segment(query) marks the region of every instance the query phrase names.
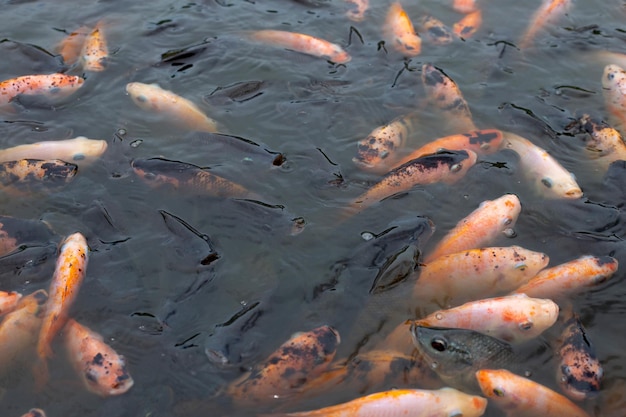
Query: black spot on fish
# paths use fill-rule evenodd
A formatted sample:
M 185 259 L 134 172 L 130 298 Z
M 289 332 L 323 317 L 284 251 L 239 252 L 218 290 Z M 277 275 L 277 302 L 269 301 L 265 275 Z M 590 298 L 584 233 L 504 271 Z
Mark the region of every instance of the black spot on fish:
M 469 144 L 478 144 L 489 143 L 494 140 L 501 136 L 496 132 L 483 133 L 479 131 L 464 134 L 469 140 Z
M 434 86 L 438 84 L 444 83 L 444 76 L 439 72 L 435 70 L 434 70 L 427 73 L 424 78 L 424 82 L 425 84 L 430 86 Z
M 609 256 L 600 256 L 595 258 L 597 266 L 601 266 L 609 264 L 613 264 L 615 263 L 615 259 Z
M 102 366 L 104 362 L 104 358 L 102 354 L 100 352 L 93 357 L 92 364 L 99 366 Z

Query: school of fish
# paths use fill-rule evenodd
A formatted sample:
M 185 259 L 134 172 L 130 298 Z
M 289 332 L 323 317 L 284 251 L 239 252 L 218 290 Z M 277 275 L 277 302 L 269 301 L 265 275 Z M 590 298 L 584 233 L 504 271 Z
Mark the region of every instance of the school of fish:
M 618 260 L 609 253 L 575 253 L 569 261 L 553 264 L 549 254 L 505 242 L 516 236 L 516 224 L 524 219 L 524 202 L 515 188 L 480 203 L 437 239 L 411 252 L 415 237 L 384 266 L 403 278 L 390 286 L 402 286 L 408 307 L 404 322 L 393 323 L 373 349 L 371 345 L 348 356 L 338 355 L 344 334 L 327 324 L 293 334 L 265 359 L 241 371 L 240 377 L 225 382 L 215 395 L 254 415 L 266 416 L 321 417 L 482 416 L 489 408 L 508 416 L 591 416 L 594 402 L 603 391 L 604 370 L 579 312 L 573 309 L 572 298 L 589 290 L 602 291 L 602 284 L 618 273 Z M 381 214 L 392 201 L 430 187 L 453 189 L 482 164 L 483 157 L 500 153 L 514 156 L 517 181 L 547 203 L 585 200 L 575 175 L 563 166 L 561 156 L 537 145 L 535 138 L 490 126 L 478 126 L 459 85 L 434 61 L 420 65 L 422 99 L 414 111 L 390 119 L 357 141 L 353 165 L 372 179 L 364 185 L 346 187 L 345 206 L 332 215 L 337 227 L 376 210 Z M 58 239 L 55 269 L 44 287 L 21 293 L 17 288 L 0 288 L 0 376 L 10 373 L 19 363 L 29 362 L 36 391 L 57 383 L 50 371 L 50 361 L 67 361 L 84 390 L 104 398 L 125 394 L 134 386 L 133 365 L 123 355 L 124 345 L 91 329 L 99 326 L 73 314 L 87 275 L 91 251 L 88 230 L 74 230 Z M 22 74 L 0 82 L 0 112 L 20 113 L 33 97 L 54 105 L 80 99 L 83 90 L 115 61 L 115 47 L 109 44 L 109 34 L 117 30 L 114 23 L 104 19 L 93 23 L 81 22 L 52 48 L 66 66 L 64 73 Z M 79 136 L 0 148 L 0 190 L 13 198 L 59 190 L 94 167 L 111 148 L 110 141 Z M 484 1 L 456 0 L 448 2 L 460 19 L 448 26 L 434 15 L 412 16 L 405 2 L 391 1 L 377 30 L 382 39 L 380 46 L 407 59 L 418 57 L 426 48 L 441 47 L 474 37 L 481 29 Z M 228 172 L 156 155 L 129 161 L 129 173 L 157 191 L 261 202 L 264 196 Z M 237 141 L 223 126 L 220 110 L 170 92 L 167 79 L 138 79 L 131 73 L 121 94 L 145 112 L 145 122 Z M 602 172 L 626 160 L 626 145 L 621 134 L 626 120 L 626 70 L 618 62 L 607 64 L 598 80 L 603 92 L 608 121 L 584 114 L 574 123 L 585 136 L 590 158 Z M 347 66 L 355 59 L 346 47 L 318 36 L 284 28 L 249 30 L 237 34 L 240 42 L 268 49 L 281 49 L 328 61 L 330 65 Z M 25 245 L 58 236 L 52 224 L 5 215 L 0 217 L 0 257 L 20 251 Z M 526 51 L 573 7 L 570 0 L 543 0 L 515 45 Z M 366 0 L 338 1 L 348 21 L 368 23 L 373 4 Z M 535 371 L 523 367 L 531 355 L 546 355 L 552 382 L 535 381 Z M 323 398 L 347 386 L 358 387 L 360 395 L 314 408 L 305 399 Z M 428 111 L 445 120 L 438 136 L 424 136 L 421 126 Z M 22 416 L 45 417 L 45 411 L 34 407 Z M 228 358 L 207 351 L 209 358 L 226 365 Z M 274 167 L 285 160 L 270 153 Z

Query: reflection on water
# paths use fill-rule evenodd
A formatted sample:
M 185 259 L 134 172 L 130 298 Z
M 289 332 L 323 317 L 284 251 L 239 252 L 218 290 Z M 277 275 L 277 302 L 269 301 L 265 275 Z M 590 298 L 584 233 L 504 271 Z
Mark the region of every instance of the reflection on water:
M 0 196 L 3 215 L 46 220 L 57 233 L 46 242 L 1 259 L 2 289 L 28 292 L 48 286 L 54 265 L 54 247 L 63 236 L 80 229 L 86 236 L 92 251 L 87 277 L 71 315 L 103 335 L 127 360 L 136 385 L 125 395 L 104 400 L 82 390 L 58 343 L 50 365 L 52 384 L 35 393 L 29 362 L 21 363 L 1 379 L 3 415 L 17 415 L 37 405 L 51 416 L 120 416 L 251 415 L 220 393 L 220 388 L 269 355 L 293 333 L 330 323 L 342 332 L 341 356 L 368 349 L 361 333 L 370 335 L 372 345 L 415 310 L 396 287 L 386 299 L 369 293 L 381 264 L 352 261 L 365 233 L 380 235 L 399 219 L 429 218 L 435 223 L 434 235 L 402 254 L 395 270 L 401 271 L 483 201 L 511 192 L 519 196 L 523 206 L 513 238 L 501 237 L 494 245 L 517 245 L 549 254 L 552 266 L 586 254 L 614 256 L 626 266 L 623 168 L 612 167 L 608 178 L 584 149 L 584 136 L 566 128 L 582 112 L 607 120 L 600 80 L 605 59 L 594 53 L 623 48 L 623 5 L 613 2 L 578 2 L 560 23 L 538 36 L 535 46 L 523 51 L 514 46 L 538 3 L 507 1 L 484 5 L 484 24 L 473 38 L 443 46 L 424 44 L 420 55 L 409 60 L 378 43 L 389 2 L 374 3 L 363 22 L 351 22 L 344 16 L 348 2 L 307 1 L 97 2 L 76 7 L 74 2 L 6 1 L 0 19 L 0 80 L 26 74 L 66 71 L 87 78 L 80 92 L 56 104 L 22 99 L 0 117 L 1 147 L 79 136 L 108 140 L 109 148 L 102 159 L 79 172 L 74 181 L 53 195 Z M 421 111 L 419 131 L 409 138 L 409 150 L 443 134 L 446 122 L 426 102 L 421 80 L 421 65 L 431 62 L 458 83 L 479 128 L 499 128 L 523 135 L 550 152 L 568 170 L 574 173 L 586 196 L 576 201 L 544 201 L 524 182 L 516 154 L 506 151 L 484 157 L 455 185 L 427 185 L 378 204 L 342 222 L 339 211 L 380 177 L 360 171 L 353 163 L 357 142 L 378 126 L 417 109 Z M 608 282 L 572 299 L 604 367 L 607 387 L 625 377 L 623 271 Z M 131 160 L 156 157 L 192 163 L 247 187 L 260 197 L 254 201 L 216 198 L 171 187 L 150 188 L 131 171 Z M 136 107 L 124 91 L 127 82 L 156 83 L 191 100 L 224 127 L 221 135 L 187 133 Z M 106 72 L 82 74 L 78 69 L 65 67 L 54 51 L 57 42 L 82 25 L 94 25 L 102 19 L 106 27 L 111 57 Z M 247 41 L 245 30 L 282 29 L 318 35 L 341 45 L 353 56 L 345 66 Z M 404 5 L 411 17 L 429 13 L 450 25 L 459 18 L 447 2 L 427 1 Z M 359 394 L 348 387 L 298 405 L 312 407 L 347 400 Z M 218 365 L 207 358 L 205 348 L 229 343 L 228 357 L 234 365 Z M 552 374 L 541 376 L 543 382 L 556 389 Z M 491 407 L 486 415 L 501 415 Z

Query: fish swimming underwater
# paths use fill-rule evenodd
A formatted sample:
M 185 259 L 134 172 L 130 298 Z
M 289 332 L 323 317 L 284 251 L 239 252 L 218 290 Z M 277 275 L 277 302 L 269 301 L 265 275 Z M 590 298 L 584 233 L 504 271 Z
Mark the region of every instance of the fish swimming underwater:
M 412 23 L 408 15 L 399 2 L 393 2 L 389 8 L 387 14 L 383 27 L 383 35 L 385 40 L 397 51 L 407 56 L 413 57 L 421 54 L 421 45 L 422 41 L 420 37 L 416 32 Z
M 103 24 L 99 22 L 96 26 L 85 38 L 80 55 L 80 59 L 82 66 L 85 71 L 93 71 L 98 72 L 103 71 L 106 67 L 109 56 L 109 52 L 106 38 L 104 33 Z
M 202 168 L 192 164 L 160 158 L 150 158 L 148 159 L 136 159 L 131 162 L 131 166 L 136 174 L 145 181 L 152 186 L 171 186 L 177 189 L 186 190 L 196 193 L 202 193 L 213 196 L 227 198 L 225 197 L 242 198 L 254 198 L 255 194 L 238 184 L 215 174 L 211 173 L 208 169 Z
M 602 83 L 605 105 L 613 119 L 616 127 L 623 127 L 626 122 L 626 71 L 620 66 L 613 64 L 609 64 L 604 69 L 602 77 Z
M 68 183 L 74 178 L 78 170 L 78 165 L 58 160 L 49 160 L 24 159 L 15 161 L 0 162 L 0 190 L 11 193 L 15 192 L 19 193 L 24 192 L 32 193 L 38 189 L 48 189 Z
M 324 58 L 332 62 L 339 64 L 343 64 L 347 63 L 351 60 L 351 56 L 340 46 L 323 39 L 306 34 L 279 30 L 259 30 L 250 33 L 250 39 L 262 42 L 273 46 L 280 47 L 317 57 Z

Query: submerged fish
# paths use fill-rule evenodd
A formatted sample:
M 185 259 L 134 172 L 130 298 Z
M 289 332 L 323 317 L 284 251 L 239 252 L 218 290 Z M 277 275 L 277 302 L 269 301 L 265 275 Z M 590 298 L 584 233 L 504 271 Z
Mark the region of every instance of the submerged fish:
M 25 414 L 21 416 L 23 417 L 46 417 L 46 415 L 44 411 L 40 409 L 36 408 L 34 408 L 30 410 Z
M 498 339 L 473 330 L 452 328 L 426 327 L 413 323 L 410 329 L 414 344 L 432 368 L 444 381 L 452 386 L 462 388 L 475 389 L 476 384 L 474 373 L 479 369 L 509 367 L 519 360 L 511 345 Z
M 162 88 L 156 84 L 146 84 L 138 82 L 131 82 L 126 85 L 126 91 L 137 106 L 143 109 L 160 115 L 164 117 L 169 121 L 178 126 L 192 131 L 217 132 L 217 122 L 209 117 L 192 102 L 168 90 Z
M 578 317 L 574 315 L 565 322 L 565 328 L 561 334 L 559 345 L 557 351 L 557 356 L 560 360 L 556 374 L 556 379 L 562 390 L 567 396 L 574 400 L 581 401 L 596 396 L 599 392 L 604 372 L 601 364 Z
M 39 186 L 47 187 L 51 187 L 64 184 L 72 180 L 76 174 L 78 169 L 77 165 L 58 160 L 21 159 L 23 160 L 0 162 L 0 188 L 9 191 L 12 189 L 18 191 L 22 188 L 29 189 Z
M 478 30 L 482 24 L 482 10 L 475 10 L 464 17 L 454 24 L 452 30 L 455 35 L 462 39 L 467 39 L 473 36 Z
M 0 291 L 0 316 L 6 315 L 12 311 L 17 307 L 18 303 L 22 297 L 22 294 L 14 291 L 7 292 L 5 291 Z
M 50 242 L 53 238 L 54 234 L 47 223 L 39 220 L 17 218 L 9 216 L 0 216 L 0 257 L 4 256 L 15 251 L 21 246 L 42 246 Z
M 15 310 L 11 312 L 4 318 L 0 324 L 0 375 L 5 375 L 8 371 L 19 365 L 26 356 L 33 353 L 43 316 L 48 295 L 45 290 L 39 290 L 23 297 L 17 305 Z
M 433 16 L 427 15 L 418 20 L 420 30 L 421 28 L 421 33 L 432 43 L 436 45 L 445 45 L 451 43 L 454 39 L 453 35 L 449 28 L 441 21 Z
M 529 379 L 519 376 L 507 370 L 483 369 L 476 372 L 476 378 L 484 395 L 506 412 L 509 417 L 532 417 L 539 416 L 562 417 L 590 417 L 587 413 L 565 397 L 542 385 Z
M 567 171 L 561 164 L 542 148 L 536 145 L 529 140 L 518 135 L 508 132 L 503 132 L 504 136 L 503 149 L 510 149 L 514 151 L 519 155 L 520 161 L 520 169 L 524 177 L 531 182 L 535 191 L 547 198 L 555 198 L 576 199 L 582 197 L 583 193 L 580 187 L 577 183 L 573 174 Z
M 347 2 L 352 4 L 351 8 L 345 13 L 350 20 L 359 22 L 363 20 L 365 16 L 365 14 L 369 8 L 369 0 L 344 0 Z
M 338 332 L 330 326 L 321 326 L 310 331 L 297 333 L 284 343 L 261 364 L 230 384 L 226 391 L 234 400 L 243 405 L 260 405 L 292 394 L 309 380 L 314 379 L 327 369 L 330 363 L 334 358 L 340 339 Z
M 430 103 L 442 111 L 450 128 L 456 132 L 465 132 L 478 130 L 473 121 L 470 109 L 459 88 L 455 82 L 441 70 L 429 63 L 422 65 L 422 81 Z
M 84 84 L 84 79 L 78 76 L 73 76 L 57 73 L 52 74 L 30 75 L 22 76 L 0 82 L 0 106 L 8 104 L 20 95 L 43 95 L 49 98 L 63 98 L 73 93 Z
M 571 0 L 543 0 L 542 4 L 538 10 L 534 13 L 526 30 L 519 41 L 519 47 L 522 49 L 528 48 L 532 43 L 537 34 L 540 30 L 544 29 L 546 25 L 553 23 L 568 11 L 571 5 Z
M 83 47 L 84 42 L 89 32 L 89 28 L 85 26 L 81 26 L 80 28 L 70 33 L 60 42 L 56 48 L 56 51 L 63 57 L 63 62 L 67 65 L 74 65 L 78 60 Z
M 474 417 L 482 416 L 488 403 L 484 398 L 467 394 L 452 388 L 442 388 L 438 390 L 399 389 L 375 393 L 344 403 L 309 411 L 265 415 L 264 417 L 277 417 L 281 416 L 300 417 L 432 417 L 449 417 L 453 416 Z
M 399 2 L 395 2 L 389 7 L 383 29 L 384 38 L 395 50 L 405 55 L 413 57 L 419 55 L 421 51 L 421 44 L 422 40 L 416 32 L 412 23 L 408 15 Z
M 134 382 L 127 370 L 125 359 L 107 344 L 103 340 L 102 336 L 70 318 L 64 328 L 64 337 L 68 358 L 70 362 L 88 390 L 103 397 L 122 394 L 126 392 L 133 386 Z
M 384 176 L 382 180 L 370 188 L 365 193 L 358 197 L 352 202 L 351 207 L 361 210 L 387 197 L 400 192 L 409 191 L 413 186 L 431 184 L 441 182 L 451 184 L 461 179 L 476 162 L 477 156 L 473 151 L 448 151 L 444 150 L 439 152 L 414 159 L 394 169 Z
M 132 161 L 131 165 L 135 173 L 141 178 L 149 184 L 153 186 L 163 186 L 168 185 L 172 186 L 176 189 L 186 190 L 197 193 L 205 193 L 209 195 L 218 197 L 249 198 L 256 196 L 244 187 L 236 183 L 219 176 L 211 173 L 208 169 L 202 168 L 192 164 L 160 158 L 150 158 L 148 159 L 136 159 Z
M 469 329 L 477 331 L 511 343 L 518 343 L 530 340 L 538 336 L 553 325 L 558 320 L 559 306 L 551 300 L 532 298 L 522 294 L 507 296 L 471 301 L 457 307 L 437 311 L 424 318 L 415 321 L 416 326 L 443 327 Z
M 490 247 L 467 250 L 439 257 L 428 263 L 422 265 L 420 269 L 414 273 L 416 280 L 413 291 L 413 299 L 428 302 L 434 302 L 441 306 L 455 306 L 470 300 L 505 294 L 527 282 L 549 264 L 549 258 L 545 253 L 536 252 L 517 246 L 508 247 Z
M 442 256 L 471 249 L 483 247 L 493 241 L 498 235 L 509 232 L 514 226 L 521 210 L 521 204 L 518 197 L 513 194 L 506 194 L 496 199 L 484 201 L 471 213 L 463 219 L 444 237 L 424 260 L 426 264 Z
M 30 144 L 20 145 L 10 148 L 0 149 L 0 162 L 15 161 L 25 159 L 54 160 L 54 159 L 73 163 L 80 166 L 88 164 L 99 158 L 106 150 L 108 146 L 106 141 L 102 140 L 89 139 L 84 137 L 76 137 L 78 138 L 55 141 L 46 141 Z
M 81 62 L 84 70 L 89 71 L 102 71 L 106 68 L 109 52 L 102 24 L 98 23 L 96 26 L 86 37 L 83 44 L 80 56 Z
M 258 30 L 250 34 L 251 39 L 275 46 L 284 48 L 310 55 L 327 59 L 338 64 L 345 64 L 351 60 L 351 56 L 340 46 L 323 39 L 305 34 L 279 30 Z

